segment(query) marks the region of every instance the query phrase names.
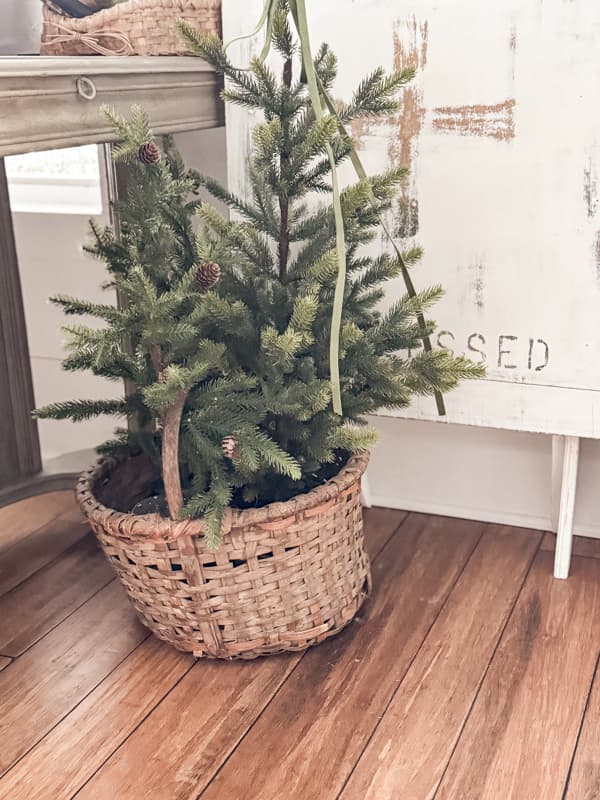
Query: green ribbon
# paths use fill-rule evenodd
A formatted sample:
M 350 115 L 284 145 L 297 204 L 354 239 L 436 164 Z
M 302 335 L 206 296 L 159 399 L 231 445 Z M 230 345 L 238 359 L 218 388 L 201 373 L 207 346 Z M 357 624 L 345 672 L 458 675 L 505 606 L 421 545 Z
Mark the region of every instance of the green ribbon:
M 267 29 L 264 46 L 260 58 L 264 62 L 270 49 L 270 43 L 273 19 L 274 14 L 276 10 L 278 0 L 266 0 L 260 19 L 255 28 L 250 33 L 241 35 L 233 38 L 223 45 L 225 52 L 233 44 L 237 42 L 252 38 L 257 35 L 262 28 L 267 24 Z
M 346 245 L 338 175 L 332 148 L 327 144 L 327 153 L 331 166 L 334 216 L 336 232 L 336 248 L 338 267 L 332 313 L 329 354 L 333 409 L 336 414 L 342 415 L 342 409 L 339 367 L 339 346 L 346 277 Z M 320 121 L 324 117 L 323 104 L 327 109 L 328 113 L 336 118 L 340 132 L 352 142 L 351 161 L 359 180 L 367 182 L 368 177 L 356 150 L 353 140 L 340 119 L 332 99 L 320 82 L 316 73 L 311 51 L 305 0 L 288 0 L 299 38 L 303 65 L 308 85 L 311 102 L 316 119 Z M 253 37 L 266 25 L 265 40 L 259 59 L 264 62 L 270 50 L 273 20 L 279 0 L 266 0 L 258 25 L 252 33 L 231 39 L 225 46 L 225 50 L 234 42 Z M 370 200 L 383 230 L 396 254 L 408 295 L 413 298 L 417 294 L 401 251 L 383 218 L 376 209 L 377 201 L 371 189 Z M 417 319 L 423 338 L 424 349 L 428 352 L 432 350 L 423 315 L 418 313 Z M 435 396 L 438 413 L 442 416 L 446 413 L 442 394 L 436 390 Z
M 377 201 L 372 191 L 369 187 L 369 197 L 383 231 L 394 249 L 401 271 L 407 292 L 410 297 L 416 297 L 417 293 L 413 284 L 408 267 L 403 257 L 402 252 L 389 229 L 385 220 L 377 210 L 376 205 Z M 353 139 L 348 134 L 338 114 L 332 99 L 320 83 L 320 93 L 330 113 L 336 117 L 340 132 L 348 137 L 351 143 L 351 161 L 359 180 L 368 181 L 368 176 L 358 155 Z M 420 312 L 416 319 L 423 334 L 423 344 L 425 352 L 431 352 L 432 348 L 430 339 L 426 332 L 426 326 L 424 317 Z M 443 417 L 446 413 L 443 395 L 437 389 L 434 394 L 439 415 Z
M 334 154 L 331 145 L 327 144 L 326 149 L 331 168 L 334 216 L 336 232 L 336 250 L 338 266 L 332 313 L 329 354 L 330 360 L 330 375 L 333 409 L 335 413 L 342 415 L 342 407 L 339 368 L 339 345 L 346 278 L 346 248 L 344 226 L 338 177 Z M 290 6 L 300 38 L 301 52 L 312 105 L 317 121 L 321 121 L 324 116 L 318 82 L 311 51 L 306 11 L 304 0 L 290 0 Z

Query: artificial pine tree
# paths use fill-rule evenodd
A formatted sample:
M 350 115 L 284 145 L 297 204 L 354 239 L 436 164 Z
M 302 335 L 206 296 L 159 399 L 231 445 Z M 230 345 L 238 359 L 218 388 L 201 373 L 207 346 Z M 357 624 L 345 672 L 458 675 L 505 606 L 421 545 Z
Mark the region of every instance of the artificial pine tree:
M 480 375 L 480 368 L 443 350 L 418 349 L 434 324 L 419 324 L 423 314 L 442 294 L 439 286 L 399 300 L 384 314 L 378 310 L 385 283 L 419 260 L 422 252 L 413 246 L 399 257 L 386 252 L 373 256 L 368 247 L 406 172 L 397 168 L 346 187 L 341 194 L 347 270 L 339 347 L 343 416 L 332 410 L 329 344 L 338 263 L 328 147 L 337 165 L 350 156 L 352 146 L 333 115 L 316 120 L 303 82 L 285 0 L 280 1 L 273 20 L 272 43 L 282 60 L 281 80 L 259 59 L 246 71 L 232 66 L 219 39 L 182 26 L 191 47 L 229 80 L 223 98 L 263 113 L 265 121 L 256 128 L 249 168 L 252 196 L 240 199 L 212 179 L 187 172 L 169 140 L 161 157 L 142 110 L 135 108 L 129 121 L 110 114 L 121 141 L 113 155 L 128 166 L 127 197 L 117 207 L 122 235 L 92 224 L 93 241 L 90 252 L 106 261 L 112 286 L 125 301 L 123 309 L 61 297 L 53 298 L 69 314 L 88 314 L 106 322 L 106 327 L 67 326 L 71 353 L 64 362 L 65 369 L 90 369 L 97 375 L 127 382 L 135 388 L 121 402 L 72 401 L 39 409 L 38 417 L 83 419 L 101 412 L 126 416 L 131 424 L 101 450 L 123 454 L 144 451 L 153 459 L 162 478 L 170 516 L 203 516 L 208 544 L 218 545 L 223 512 L 230 505 L 260 505 L 307 491 L 337 472 L 350 453 L 369 448 L 375 437 L 363 418 L 381 407 L 404 408 L 413 395 L 449 391 L 462 379 Z M 412 69 L 386 75 L 378 69 L 361 83 L 350 102 L 337 110 L 341 121 L 397 111 L 397 91 L 412 77 Z M 325 45 L 313 61 L 320 84 L 328 91 L 336 76 L 336 59 Z M 232 222 L 193 196 L 200 184 L 238 214 Z M 193 234 L 193 216 L 199 217 L 200 230 Z

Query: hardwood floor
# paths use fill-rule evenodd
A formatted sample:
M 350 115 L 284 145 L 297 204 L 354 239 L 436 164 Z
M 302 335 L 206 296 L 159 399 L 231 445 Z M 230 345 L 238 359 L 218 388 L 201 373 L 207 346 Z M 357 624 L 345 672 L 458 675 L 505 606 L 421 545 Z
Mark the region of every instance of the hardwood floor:
M 600 543 L 582 540 L 575 544 L 571 579 L 563 582 L 552 579 L 553 537 L 532 531 L 380 509 L 366 511 L 366 531 L 376 587 L 356 620 L 339 636 L 307 652 L 241 663 L 198 661 L 159 642 L 140 625 L 68 493 L 54 493 L 0 510 L 0 800 L 345 800 L 589 800 L 600 797 Z

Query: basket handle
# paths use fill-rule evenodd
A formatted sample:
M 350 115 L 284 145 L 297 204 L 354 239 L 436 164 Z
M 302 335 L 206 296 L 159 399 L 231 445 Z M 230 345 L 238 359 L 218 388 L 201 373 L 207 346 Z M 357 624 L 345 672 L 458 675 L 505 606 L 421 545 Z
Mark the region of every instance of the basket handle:
M 56 21 L 44 23 L 53 26 L 63 33 L 53 34 L 47 34 L 45 41 L 46 44 L 58 44 L 74 42 L 80 42 L 96 53 L 106 56 L 123 56 L 133 52 L 133 48 L 127 35 L 122 33 L 108 30 L 100 30 L 93 33 L 84 33 L 75 31 Z M 111 49 L 99 43 L 101 39 L 112 39 L 121 44 L 115 49 Z

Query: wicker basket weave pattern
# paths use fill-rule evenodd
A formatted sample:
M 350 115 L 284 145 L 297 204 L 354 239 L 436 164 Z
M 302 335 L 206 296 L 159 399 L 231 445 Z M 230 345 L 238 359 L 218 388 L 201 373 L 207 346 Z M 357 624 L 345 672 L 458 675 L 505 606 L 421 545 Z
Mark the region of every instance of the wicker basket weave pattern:
M 49 0 L 43 0 L 43 25 L 40 55 L 74 55 L 87 56 L 96 54 L 103 55 L 181 55 L 190 54 L 186 44 L 177 29 L 176 21 L 182 19 L 206 33 L 221 34 L 221 0 L 128 0 L 84 18 L 73 18 L 66 16 Z
M 363 542 L 360 478 L 368 462 L 367 455 L 353 456 L 338 476 L 310 492 L 283 503 L 274 503 L 261 509 L 229 510 L 221 545 L 216 551 L 205 548 L 201 520 L 174 522 L 156 515 L 136 516 L 115 511 L 98 501 L 96 489 L 108 478 L 116 463 L 108 458 L 81 477 L 77 489 L 78 501 L 144 624 L 158 636 L 183 651 L 214 658 L 250 658 L 285 651 L 303 650 L 339 632 L 354 616 L 370 588 L 370 568 Z

